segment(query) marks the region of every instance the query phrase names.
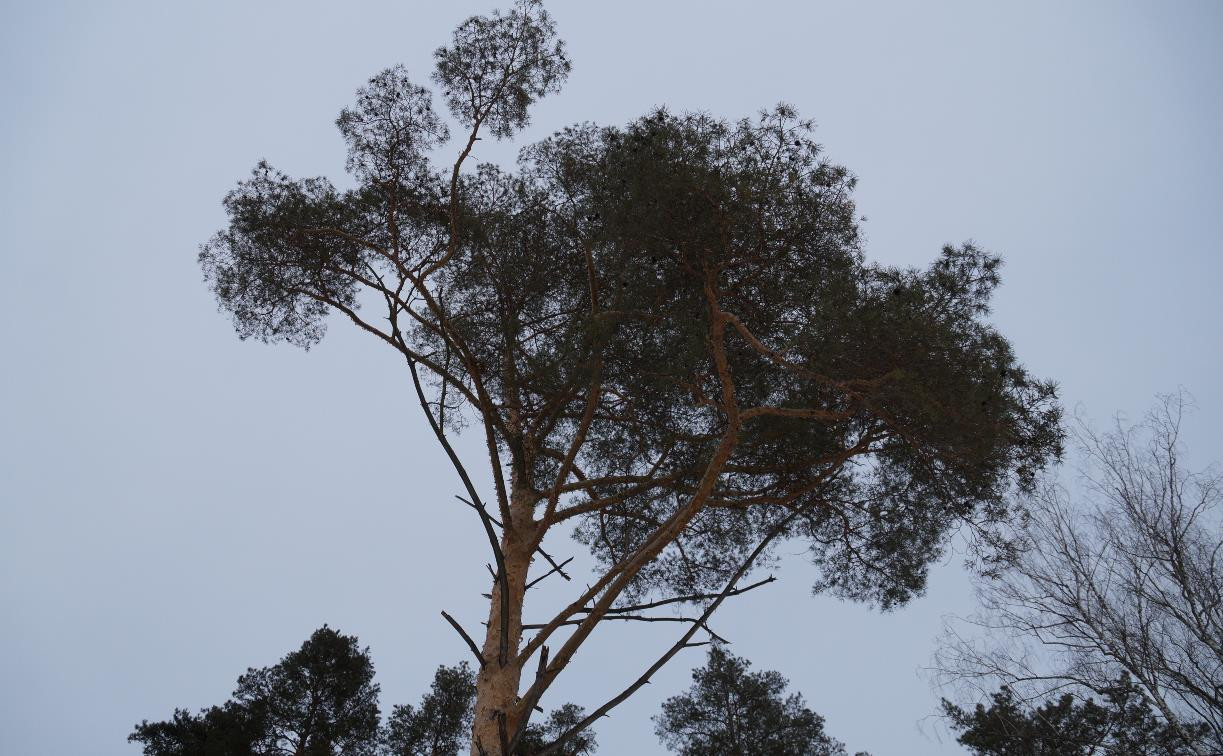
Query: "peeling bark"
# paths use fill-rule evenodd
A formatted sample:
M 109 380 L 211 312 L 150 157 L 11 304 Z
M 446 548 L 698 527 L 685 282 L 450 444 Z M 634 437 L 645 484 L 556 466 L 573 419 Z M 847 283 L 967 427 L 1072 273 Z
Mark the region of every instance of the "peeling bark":
M 502 601 L 500 581 L 494 581 L 490 596 L 488 621 L 482 651 L 486 663 L 477 676 L 477 691 L 472 733 L 471 755 L 503 754 L 503 736 L 508 739 L 517 730 L 521 716 L 517 703 L 522 673 L 522 660 L 518 659 L 518 651 L 521 644 L 523 608 L 528 573 L 534 551 L 536 524 L 532 517 L 533 497 L 518 489 L 511 500 L 511 520 L 505 524 L 501 540 L 508 591 L 505 651 L 502 655 Z

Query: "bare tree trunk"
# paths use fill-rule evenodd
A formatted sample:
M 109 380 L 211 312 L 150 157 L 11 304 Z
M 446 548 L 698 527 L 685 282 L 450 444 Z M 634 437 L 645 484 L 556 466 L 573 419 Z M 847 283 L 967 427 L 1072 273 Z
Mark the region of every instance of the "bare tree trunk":
M 505 524 L 501 541 L 508 588 L 506 635 L 503 654 L 502 635 L 502 601 L 500 580 L 493 580 L 485 641 L 481 652 L 485 662 L 477 678 L 477 691 L 472 733 L 471 756 L 503 755 L 503 741 L 512 738 L 519 724 L 518 696 L 523 666 L 517 659 L 521 643 L 523 606 L 527 577 L 533 554 L 535 530 L 539 526 L 532 518 L 532 498 L 516 490 L 511 503 L 511 521 Z

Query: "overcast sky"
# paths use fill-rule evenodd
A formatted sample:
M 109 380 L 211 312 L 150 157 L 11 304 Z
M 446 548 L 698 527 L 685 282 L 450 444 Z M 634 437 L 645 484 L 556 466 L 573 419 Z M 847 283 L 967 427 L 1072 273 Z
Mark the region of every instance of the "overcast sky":
M 272 664 L 325 622 L 371 645 L 386 709 L 419 698 L 437 664 L 458 662 L 466 650 L 437 612 L 446 608 L 472 627 L 482 619 L 486 545 L 477 520 L 451 497 L 459 486 L 414 406 L 404 365 L 389 350 L 339 323 L 313 351 L 239 341 L 207 291 L 195 260 L 198 245 L 225 222 L 219 198 L 262 157 L 291 174 L 342 177 L 344 147 L 332 121 L 369 75 L 398 62 L 424 83 L 434 50 L 464 17 L 490 10 L 492 0 L 464 2 L 5 2 L 0 13 L 0 362 L 0 754 L 16 756 L 138 753 L 125 739 L 137 721 L 222 702 L 246 666 Z M 1007 260 L 992 317 L 1034 374 L 1059 381 L 1064 404 L 1102 422 L 1119 410 L 1137 416 L 1161 393 L 1183 386 L 1198 397 L 1186 438 L 1195 460 L 1223 459 L 1223 297 L 1223 123 L 1223 4 L 1215 2 L 607 2 L 550 2 L 575 66 L 565 90 L 538 106 L 524 143 L 578 120 L 621 125 L 660 104 L 736 119 L 784 99 L 815 120 L 828 156 L 855 172 L 870 259 L 925 266 L 944 244 L 973 240 Z M 938 699 L 921 676 L 943 615 L 972 611 L 970 586 L 954 555 L 935 570 L 927 596 L 890 615 L 810 594 L 813 572 L 800 555 L 786 560 L 778 583 L 729 602 L 714 626 L 759 667 L 781 670 L 847 746 L 883 756 L 961 752 L 931 720 Z M 549 701 L 597 705 L 633 678 L 672 639 L 673 627 L 600 630 Z M 693 651 L 597 727 L 603 755 L 660 753 L 649 722 L 661 700 L 687 686 Z M 516 148 L 484 141 L 478 159 L 510 161 Z M 584 559 L 571 543 L 557 542 L 552 552 Z

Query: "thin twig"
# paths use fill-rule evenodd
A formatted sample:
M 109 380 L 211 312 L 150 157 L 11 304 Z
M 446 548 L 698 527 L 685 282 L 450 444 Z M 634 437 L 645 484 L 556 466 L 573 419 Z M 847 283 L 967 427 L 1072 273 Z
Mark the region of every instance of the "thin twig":
M 700 618 L 684 617 L 651 617 L 638 615 L 614 614 L 609 614 L 602 619 L 608 621 L 616 621 L 663 622 L 696 623 L 702 626 L 715 639 L 724 643 L 728 641 L 710 629 Z M 525 630 L 533 630 L 542 629 L 547 624 L 525 624 L 521 626 Z M 580 624 L 583 620 L 578 619 L 563 621 L 560 626 Z
M 674 597 L 648 603 L 609 608 L 606 614 L 619 614 L 656 608 L 669 604 L 719 598 L 723 593 L 709 593 L 705 594 L 694 594 Z M 747 586 L 736 589 L 726 594 L 727 597 L 739 595 L 772 582 L 776 580 L 775 576 L 770 575 L 769 577 Z M 578 612 L 589 612 L 590 608 L 582 608 Z
M 570 557 L 544 574 L 526 584 L 524 592 L 551 575 L 558 573 L 569 579 L 567 575 L 565 575 L 561 569 L 565 565 L 572 561 L 574 557 Z

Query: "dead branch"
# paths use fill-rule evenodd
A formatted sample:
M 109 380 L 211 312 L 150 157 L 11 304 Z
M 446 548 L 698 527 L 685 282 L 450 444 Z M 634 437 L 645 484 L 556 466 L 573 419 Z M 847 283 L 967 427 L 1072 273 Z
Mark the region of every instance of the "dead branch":
M 447 621 L 460 635 L 467 644 L 474 655 L 481 670 L 486 666 L 486 662 L 474 641 L 454 618 L 446 612 L 442 610 L 441 614 Z

